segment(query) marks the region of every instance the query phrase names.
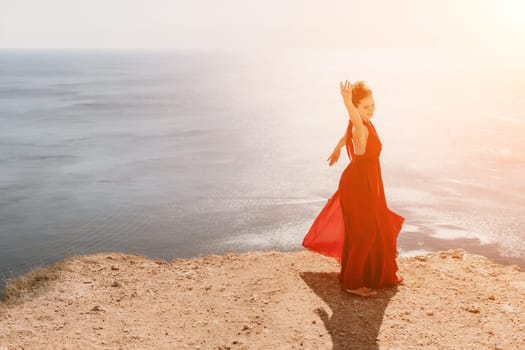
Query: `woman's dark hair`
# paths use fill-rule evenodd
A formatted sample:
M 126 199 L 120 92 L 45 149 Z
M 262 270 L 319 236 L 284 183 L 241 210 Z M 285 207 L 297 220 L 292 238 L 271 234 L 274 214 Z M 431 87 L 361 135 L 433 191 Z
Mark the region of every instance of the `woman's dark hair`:
M 372 95 L 372 90 L 366 86 L 365 82 L 361 80 L 362 81 L 357 81 L 353 84 L 352 91 L 352 101 L 353 105 L 357 107 L 362 99 Z

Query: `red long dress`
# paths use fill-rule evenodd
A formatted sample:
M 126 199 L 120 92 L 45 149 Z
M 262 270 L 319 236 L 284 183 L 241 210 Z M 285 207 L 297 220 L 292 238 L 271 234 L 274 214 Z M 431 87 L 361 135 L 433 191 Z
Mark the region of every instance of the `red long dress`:
M 403 279 L 396 276 L 398 269 L 396 259 L 398 255 L 397 246 L 397 238 L 405 219 L 387 207 L 379 159 L 382 146 L 377 133 L 370 120 L 363 123 L 369 130 L 365 154 L 356 156 L 352 140 L 352 123 L 350 119 L 347 129 L 346 148 L 350 163 L 342 173 L 337 191 L 329 198 L 304 238 L 302 245 L 307 249 L 336 259 L 341 266 L 339 280 L 345 289 L 355 289 L 365 286 L 372 288 L 379 288 L 400 283 Z

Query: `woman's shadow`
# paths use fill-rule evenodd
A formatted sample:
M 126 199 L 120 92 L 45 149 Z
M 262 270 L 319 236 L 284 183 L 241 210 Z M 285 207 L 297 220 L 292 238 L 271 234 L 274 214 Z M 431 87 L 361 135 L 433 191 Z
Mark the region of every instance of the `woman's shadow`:
M 315 310 L 323 322 L 331 337 L 334 350 L 348 349 L 371 350 L 380 349 L 377 339 L 385 310 L 390 300 L 398 291 L 397 286 L 378 289 L 377 294 L 370 297 L 363 297 L 351 294 L 343 290 L 338 281 L 338 273 L 308 272 L 302 272 L 300 275 L 305 282 L 331 309 L 331 316 L 322 306 Z

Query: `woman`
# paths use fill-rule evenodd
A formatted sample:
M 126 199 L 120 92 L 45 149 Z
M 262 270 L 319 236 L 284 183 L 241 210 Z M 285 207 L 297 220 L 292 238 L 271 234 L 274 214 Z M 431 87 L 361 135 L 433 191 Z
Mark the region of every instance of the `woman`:
M 396 261 L 397 254 L 397 238 L 404 221 L 403 217 L 390 210 L 387 206 L 382 179 L 379 158 L 382 146 L 375 129 L 370 120 L 375 110 L 375 103 L 370 89 L 361 80 L 352 85 L 348 80 L 344 83 L 340 83 L 341 94 L 349 116 L 349 122 L 346 132 L 328 159 L 330 167 L 338 160 L 341 147 L 345 145 L 351 162 L 345 169 L 340 179 L 338 189 L 328 201 L 315 220 L 303 241 L 303 246 L 312 251 L 337 259 L 341 266 L 339 281 L 347 292 L 366 297 L 378 293 L 371 288 L 379 288 L 401 283 L 403 279 L 397 276 L 398 267 Z

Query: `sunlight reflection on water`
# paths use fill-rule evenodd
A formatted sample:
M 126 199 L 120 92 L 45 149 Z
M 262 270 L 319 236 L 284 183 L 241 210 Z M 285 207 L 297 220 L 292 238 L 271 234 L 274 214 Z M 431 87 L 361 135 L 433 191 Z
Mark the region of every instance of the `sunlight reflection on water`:
M 339 162 L 330 168 L 326 160 L 347 126 L 347 118 L 338 89 L 340 79 L 365 79 L 373 90 L 377 106 L 373 121 L 384 147 L 380 158 L 389 207 L 407 218 L 398 242 L 400 251 L 410 252 L 462 247 L 499 259 L 525 258 L 525 183 L 525 106 L 522 101 L 525 79 L 522 57 L 493 53 L 438 50 L 368 50 L 286 51 L 235 55 L 211 52 L 131 53 L 16 52 L 0 54 L 0 120 L 4 126 L 0 131 L 0 191 L 0 272 L 21 271 L 27 266 L 58 260 L 68 248 L 82 252 L 106 250 L 130 251 L 164 258 L 190 256 L 228 249 L 299 249 L 302 238 L 327 199 L 335 192 L 341 174 L 349 160 L 343 148 Z

